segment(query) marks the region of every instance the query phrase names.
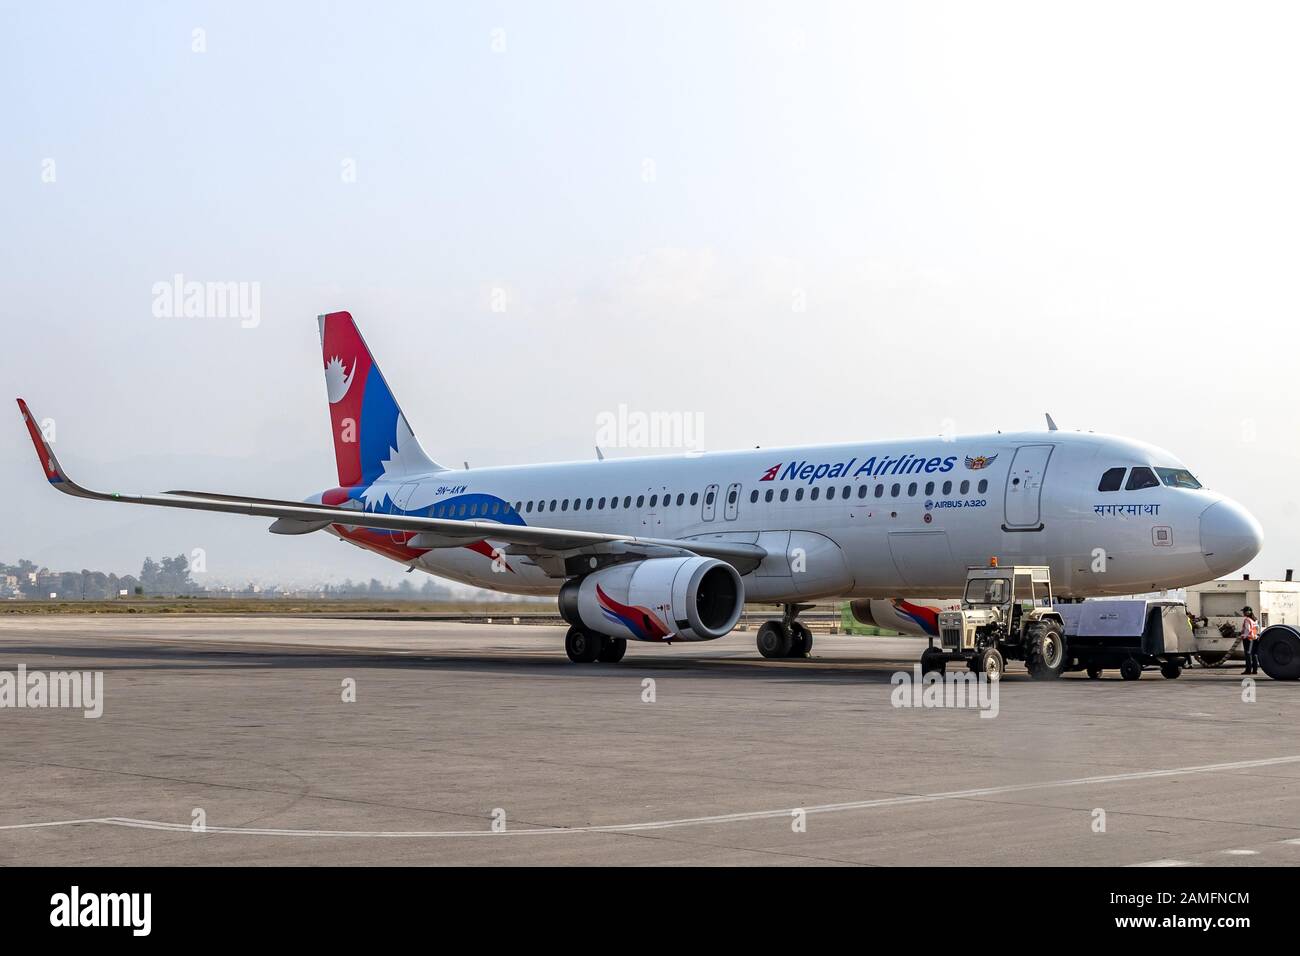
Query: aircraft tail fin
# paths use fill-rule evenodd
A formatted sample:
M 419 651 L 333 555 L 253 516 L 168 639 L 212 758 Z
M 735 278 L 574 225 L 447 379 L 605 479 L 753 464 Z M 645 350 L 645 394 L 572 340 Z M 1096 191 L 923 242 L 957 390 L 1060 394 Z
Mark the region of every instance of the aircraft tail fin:
M 366 486 L 387 475 L 397 476 L 421 474 L 446 470 L 428 456 L 412 432 L 376 361 L 349 312 L 335 312 L 318 317 L 339 484 L 342 488 Z

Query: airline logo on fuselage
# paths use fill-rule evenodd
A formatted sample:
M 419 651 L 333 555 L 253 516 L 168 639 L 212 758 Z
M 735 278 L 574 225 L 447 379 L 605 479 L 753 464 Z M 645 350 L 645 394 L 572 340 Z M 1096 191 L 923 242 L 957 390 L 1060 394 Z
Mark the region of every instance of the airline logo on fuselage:
M 934 457 L 906 453 L 900 456 L 872 456 L 858 464 L 857 457 L 841 462 L 824 462 L 816 463 L 803 460 L 775 464 L 760 477 L 759 481 L 790 480 L 806 481 L 810 484 L 823 479 L 853 478 L 948 472 L 955 468 L 956 456 Z

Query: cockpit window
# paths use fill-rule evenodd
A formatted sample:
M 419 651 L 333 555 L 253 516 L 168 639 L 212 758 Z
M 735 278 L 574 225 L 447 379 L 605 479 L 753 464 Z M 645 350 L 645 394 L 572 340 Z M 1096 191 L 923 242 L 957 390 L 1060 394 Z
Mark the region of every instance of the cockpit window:
M 1131 472 L 1125 490 L 1131 491 L 1154 487 L 1158 487 L 1160 483 L 1150 468 L 1142 467 L 1134 467 Z
M 1203 486 L 1187 469 L 1161 468 L 1157 467 L 1155 471 L 1166 486 L 1194 490 L 1199 489 Z
M 1114 467 L 1105 471 L 1102 476 L 1098 486 L 1098 491 L 1103 492 L 1108 492 L 1117 491 L 1121 488 L 1126 468 L 1122 467 Z

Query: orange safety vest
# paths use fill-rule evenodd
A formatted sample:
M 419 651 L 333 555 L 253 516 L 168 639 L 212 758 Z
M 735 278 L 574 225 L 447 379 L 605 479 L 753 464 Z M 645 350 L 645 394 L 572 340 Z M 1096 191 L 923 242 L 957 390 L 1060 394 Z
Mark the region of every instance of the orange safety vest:
M 1259 625 L 1256 621 L 1248 617 L 1244 617 L 1241 631 L 1243 640 L 1252 641 L 1258 638 Z

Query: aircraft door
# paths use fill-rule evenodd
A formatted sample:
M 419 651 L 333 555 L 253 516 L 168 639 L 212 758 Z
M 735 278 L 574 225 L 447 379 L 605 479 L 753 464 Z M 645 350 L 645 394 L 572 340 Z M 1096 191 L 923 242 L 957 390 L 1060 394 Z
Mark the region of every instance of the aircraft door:
M 741 487 L 741 483 L 734 483 L 729 486 L 725 501 L 724 515 L 726 520 L 735 520 L 738 515 L 738 510 Z
M 703 498 L 702 515 L 704 521 L 713 521 L 716 516 L 716 509 L 718 490 L 719 486 L 716 484 L 711 484 L 706 487 Z
M 1017 447 L 1007 478 L 1003 531 L 1042 531 L 1041 510 L 1041 493 L 1045 474 L 1054 446 L 1050 444 L 1037 444 Z

